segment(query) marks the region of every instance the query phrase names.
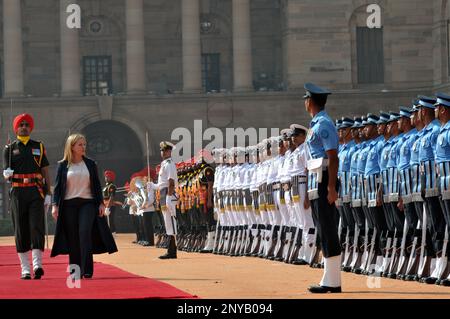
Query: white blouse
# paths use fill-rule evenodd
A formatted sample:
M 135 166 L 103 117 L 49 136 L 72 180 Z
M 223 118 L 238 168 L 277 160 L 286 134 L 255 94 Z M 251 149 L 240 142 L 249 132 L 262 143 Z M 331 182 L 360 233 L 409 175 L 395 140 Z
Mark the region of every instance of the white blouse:
M 90 175 L 87 167 L 84 161 L 75 164 L 73 163 L 69 165 L 67 176 L 66 194 L 64 199 L 67 200 L 77 198 L 90 199 L 94 198 L 91 193 L 90 180 Z

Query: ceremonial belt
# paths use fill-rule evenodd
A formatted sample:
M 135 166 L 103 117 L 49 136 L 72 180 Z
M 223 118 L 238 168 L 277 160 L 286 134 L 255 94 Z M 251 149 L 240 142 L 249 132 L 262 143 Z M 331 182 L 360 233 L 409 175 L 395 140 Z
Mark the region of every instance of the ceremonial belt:
M 293 185 L 304 184 L 307 182 L 307 177 L 304 175 L 296 175 L 291 178 L 291 182 Z
M 43 178 L 41 174 L 39 173 L 32 173 L 30 174 L 13 174 L 12 179 L 12 187 L 20 188 L 25 187 L 37 187 L 40 194 L 42 198 L 44 198 L 44 194 L 42 186 L 43 182 L 42 183 Z

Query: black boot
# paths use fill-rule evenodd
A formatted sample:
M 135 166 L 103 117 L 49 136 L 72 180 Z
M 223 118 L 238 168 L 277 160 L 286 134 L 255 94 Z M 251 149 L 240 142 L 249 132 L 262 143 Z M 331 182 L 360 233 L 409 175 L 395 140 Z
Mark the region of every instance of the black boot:
M 168 236 L 170 237 L 169 241 L 168 250 L 166 254 L 159 257 L 161 259 L 176 259 L 177 257 L 177 249 L 175 241 L 175 236 L 171 235 L 173 236 Z

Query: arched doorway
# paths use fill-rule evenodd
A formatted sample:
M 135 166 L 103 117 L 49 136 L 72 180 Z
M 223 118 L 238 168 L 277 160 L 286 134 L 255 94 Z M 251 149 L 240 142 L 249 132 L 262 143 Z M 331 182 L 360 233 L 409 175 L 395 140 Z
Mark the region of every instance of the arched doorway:
M 113 170 L 116 174 L 116 183 L 117 187 L 122 187 L 129 179 L 132 174 L 144 168 L 143 153 L 140 142 L 136 134 L 127 126 L 121 123 L 114 121 L 101 121 L 92 123 L 85 127 L 81 132 L 87 137 L 87 155 L 97 161 L 102 185 L 104 185 L 103 175 L 104 169 Z M 115 219 L 118 232 L 132 232 L 132 224 L 128 214 L 128 209 L 122 211 L 120 207 L 116 211 L 116 217 Z M 121 192 L 116 196 L 117 200 L 123 202 L 125 193 Z

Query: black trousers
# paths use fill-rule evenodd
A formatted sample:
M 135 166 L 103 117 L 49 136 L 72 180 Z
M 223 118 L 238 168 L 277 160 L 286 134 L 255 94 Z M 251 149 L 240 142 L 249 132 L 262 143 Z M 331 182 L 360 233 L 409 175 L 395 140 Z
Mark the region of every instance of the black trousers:
M 444 213 L 444 218 L 446 223 L 446 227 L 450 230 L 450 200 L 444 200 L 440 199 L 440 201 L 443 213 Z M 450 245 L 447 245 L 447 256 L 449 260 L 450 258 Z
M 140 241 L 147 241 L 145 230 L 144 221 L 144 219 L 142 215 L 138 215 L 137 217 L 138 229 Z
M 343 206 L 338 206 L 337 208 L 338 214 L 338 218 L 342 219 L 341 220 L 341 225 L 340 242 L 342 247 L 344 248 L 346 236 L 348 225 L 345 214 Z
M 429 221 L 430 230 L 432 235 L 433 247 L 436 253 L 442 250 L 445 231 L 446 223 L 445 224 L 444 214 L 442 210 L 441 205 L 439 201 L 439 197 L 433 197 L 425 198 L 426 206 L 427 217 Z
M 355 222 L 360 230 L 360 235 L 364 236 L 365 228 L 365 215 L 362 207 L 352 207 L 352 210 Z
M 143 218 L 144 230 L 146 241 L 148 241 L 150 245 L 154 245 L 154 231 L 152 218 L 153 216 L 153 212 L 149 212 L 144 212 L 143 214 Z
M 116 208 L 117 207 L 113 206 L 111 207 L 110 208 L 110 215 L 108 216 L 109 220 L 109 227 L 112 233 L 116 232 L 115 218 Z
M 207 229 L 208 232 L 215 231 L 216 223 L 216 222 L 214 219 L 214 215 L 213 208 L 206 208 L 206 212 L 204 205 L 201 205 L 200 208 L 202 220 L 202 224 L 205 225 L 206 225 Z
M 397 202 L 393 202 L 389 203 L 391 208 L 391 213 L 393 217 L 394 226 L 397 230 L 397 232 L 403 232 L 405 218 L 405 214 L 399 210 L 397 206 L 398 202 L 396 201 Z
M 318 186 L 319 198 L 311 201 L 312 213 L 313 220 L 317 231 L 318 241 L 321 247 L 324 258 L 328 258 L 341 255 L 341 246 L 338 235 L 338 224 L 336 208 L 335 204 L 329 204 L 327 199 L 328 193 L 327 187 L 328 185 L 328 171 L 323 171 L 322 181 Z
M 22 253 L 26 252 L 32 249 L 37 249 L 44 250 L 45 240 L 45 233 L 44 200 L 41 196 L 36 187 L 24 187 L 22 188 L 12 188 L 11 193 L 10 200 L 12 216 L 12 221 L 14 230 L 16 247 L 17 252 Z
M 177 210 L 177 220 L 179 221 L 179 225 L 178 226 L 183 234 L 190 231 L 191 225 L 189 215 L 189 211 L 181 212 L 182 211 L 178 212 Z M 163 222 L 162 224 L 164 224 Z
M 418 220 L 414 205 L 413 203 L 409 203 L 404 205 L 405 209 L 404 211 L 405 213 L 405 217 L 407 225 L 406 246 L 406 247 L 410 247 L 412 244 L 416 227 L 417 227 Z
M 426 256 L 433 256 L 436 254 L 435 253 L 432 240 L 432 236 L 431 234 L 429 224 L 430 226 L 430 222 L 428 219 L 427 225 L 423 225 L 423 207 L 424 203 L 422 202 L 412 202 L 413 206 L 415 209 L 415 213 L 419 221 L 420 221 L 421 229 L 424 227 L 426 228 L 425 246 L 425 252 Z
M 393 233 L 395 230 L 395 226 L 394 217 L 392 212 L 391 205 L 390 203 L 383 203 L 383 211 L 385 215 L 385 218 L 388 230 Z
M 139 225 L 138 216 L 134 215 L 130 215 L 132 220 L 134 231 L 135 229 L 136 237 L 136 241 L 140 241 L 141 240 L 140 236 L 141 236 L 139 232 Z
M 376 232 L 374 250 L 377 256 L 382 255 L 382 249 L 384 249 L 386 245 L 386 239 L 388 229 L 385 215 L 381 206 L 374 207 L 369 208 L 371 218 L 373 222 L 374 229 L 376 229 Z
M 96 216 L 97 210 L 93 201 L 84 199 L 77 198 L 69 200 L 63 202 L 63 212 L 60 212 L 61 220 L 68 244 L 69 250 L 69 262 L 72 266 L 74 264 L 80 266 L 80 275 L 89 274 L 93 274 L 94 269 L 92 247 L 93 243 L 92 236 L 92 230 Z
M 350 205 L 350 203 L 343 203 L 343 210 L 346 217 L 347 227 L 349 227 L 351 232 L 353 232 L 355 227 L 355 221 L 352 213 L 352 209 Z

